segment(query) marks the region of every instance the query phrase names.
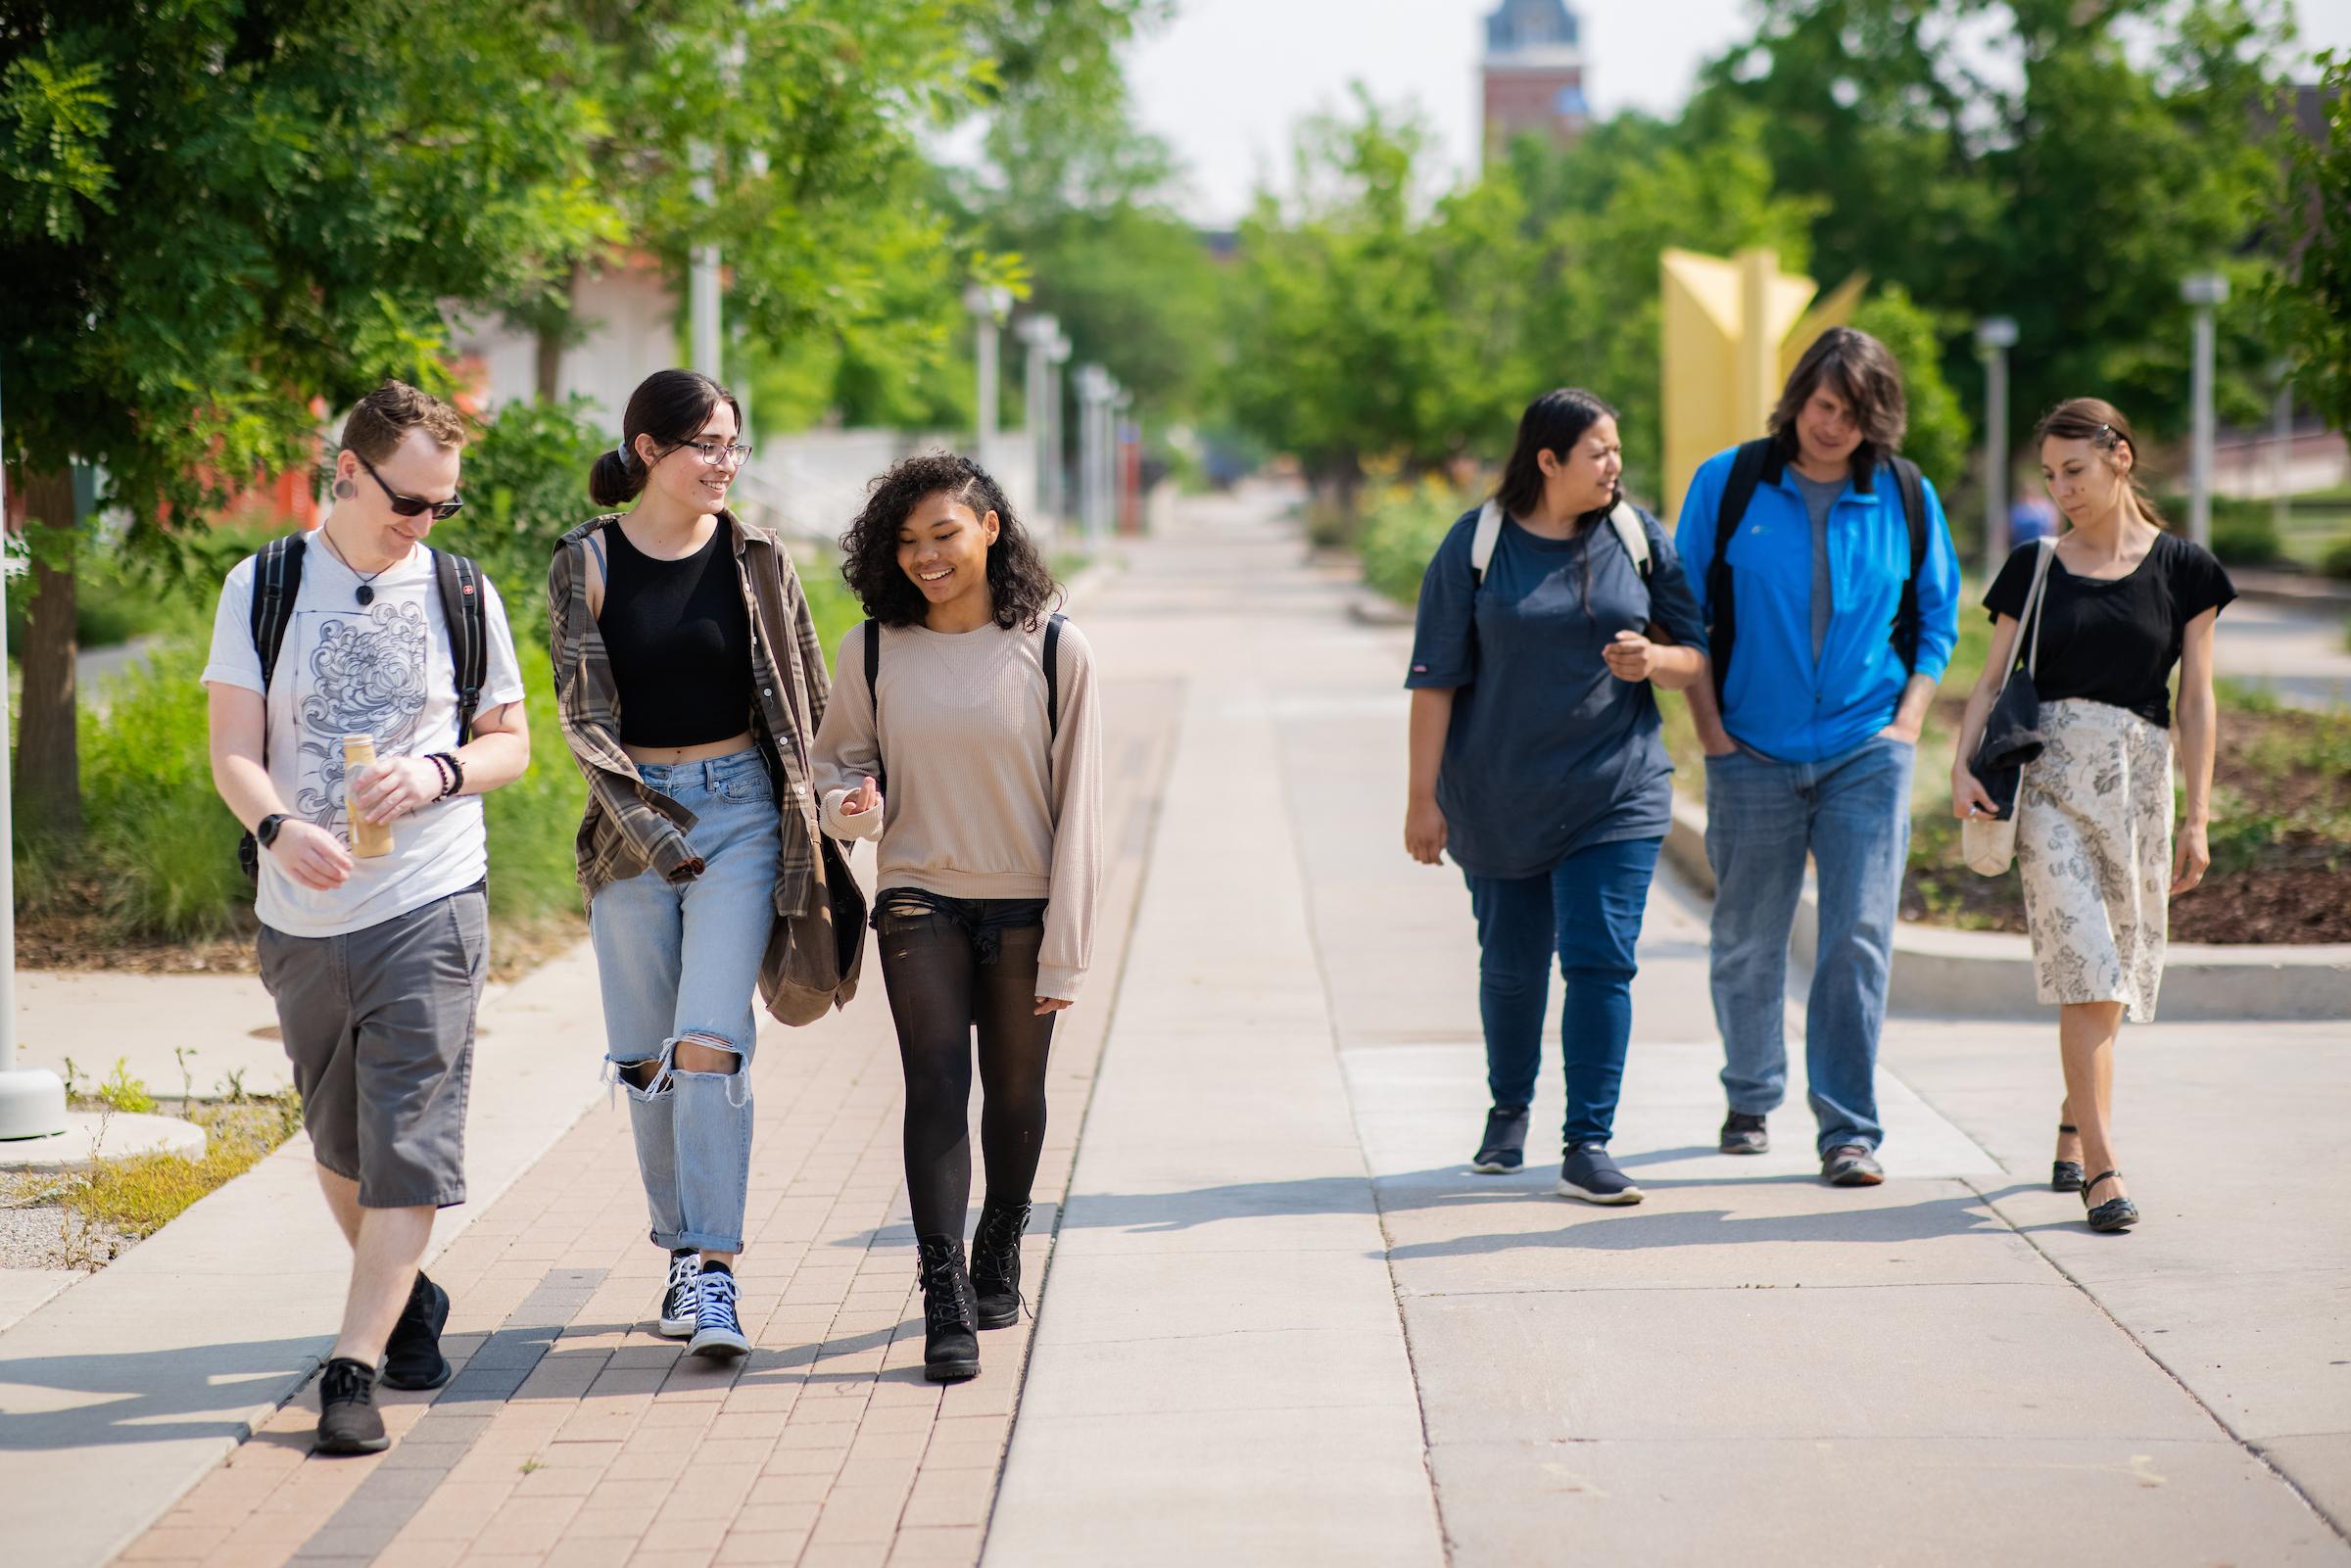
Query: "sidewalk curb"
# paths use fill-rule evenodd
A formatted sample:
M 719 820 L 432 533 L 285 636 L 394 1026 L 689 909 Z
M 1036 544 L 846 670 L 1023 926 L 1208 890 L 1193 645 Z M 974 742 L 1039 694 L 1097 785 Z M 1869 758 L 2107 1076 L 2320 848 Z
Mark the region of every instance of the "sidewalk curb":
M 2328 1021 L 2351 1017 L 2351 944 L 2228 946 L 2181 943 L 2168 947 L 2160 1015 L 2166 1022 L 2263 1022 Z M 2020 934 L 1953 929 L 1904 921 L 1896 927 L 1888 1005 L 1895 1012 L 2008 1020 L 2046 1018 L 2052 1009 L 2037 1000 L 2029 938 Z M 1676 796 L 1664 852 L 1677 870 L 1710 898 L 1716 885 L 1704 850 L 1705 809 Z M 1812 962 L 1817 927 L 1816 892 L 1808 873 L 1792 935 L 1795 958 L 1805 967 Z

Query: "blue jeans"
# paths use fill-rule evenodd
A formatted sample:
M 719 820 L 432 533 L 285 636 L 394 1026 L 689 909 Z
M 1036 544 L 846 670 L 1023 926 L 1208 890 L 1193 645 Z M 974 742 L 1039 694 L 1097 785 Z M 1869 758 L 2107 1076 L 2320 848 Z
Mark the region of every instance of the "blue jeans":
M 1785 988 L 1789 943 L 1808 852 L 1817 864 L 1819 930 L 1806 1015 L 1806 1066 L 1819 1150 L 1852 1143 L 1875 1149 L 1884 1135 L 1877 1117 L 1874 1077 L 1909 829 L 1913 745 L 1875 736 L 1847 754 L 1813 763 L 1783 762 L 1746 751 L 1706 759 L 1707 857 L 1717 881 L 1711 931 L 1711 995 L 1727 1060 L 1721 1077 L 1731 1111 L 1761 1115 L 1780 1106 L 1786 1089 Z
M 639 767 L 648 785 L 678 801 L 697 818 L 687 837 L 705 867 L 696 879 L 674 884 L 651 871 L 598 890 L 590 914 L 612 1066 L 629 1097 L 638 1161 L 650 1213 L 652 1241 L 666 1248 L 741 1252 L 753 1120 L 748 1069 L 755 1042 L 754 997 L 760 965 L 775 916 L 773 899 L 780 843 L 779 810 L 769 775 L 757 749 L 708 761 Z M 687 1039 L 736 1055 L 735 1071 L 719 1073 L 675 1069 L 675 1048 Z M 640 1086 L 628 1069 L 653 1064 L 649 1081 Z
M 1662 840 L 1655 837 L 1598 844 L 1570 854 L 1548 874 L 1508 880 L 1465 873 L 1480 943 L 1479 1000 L 1493 1104 L 1513 1109 L 1530 1105 L 1540 1065 L 1542 1028 L 1555 952 L 1564 982 L 1560 1034 L 1567 1102 L 1562 1133 L 1565 1144 L 1609 1139 L 1631 1034 L 1630 986 L 1646 901 Z

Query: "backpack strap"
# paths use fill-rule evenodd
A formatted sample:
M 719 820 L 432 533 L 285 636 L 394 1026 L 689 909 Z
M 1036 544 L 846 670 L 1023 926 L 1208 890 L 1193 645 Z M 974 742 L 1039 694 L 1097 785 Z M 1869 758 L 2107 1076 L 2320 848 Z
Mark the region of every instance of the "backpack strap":
M 863 672 L 868 687 L 875 733 L 877 787 L 887 794 L 887 775 L 886 764 L 880 753 L 878 681 L 880 662 L 881 628 L 877 620 L 869 619 L 863 623 L 862 653 Z
M 298 598 L 307 541 L 299 533 L 272 540 L 255 556 L 250 612 L 251 637 L 260 661 L 263 686 L 265 694 Z
M 1489 499 L 1481 507 L 1472 538 L 1470 562 L 1473 586 L 1480 586 L 1498 546 L 1504 519 L 1503 509 L 1498 499 Z
M 600 535 L 602 530 L 599 529 L 587 535 L 584 542 L 594 557 L 599 576 L 608 590 L 610 581 L 605 549 Z
M 1047 692 L 1049 733 L 1049 747 L 1057 741 L 1060 711 L 1058 669 L 1058 641 L 1067 617 L 1059 612 L 1050 616 L 1045 630 L 1042 656 Z M 1050 751 L 1047 758 L 1049 776 Z
M 1923 477 L 1917 464 L 1896 454 L 1890 461 L 1906 522 L 1909 545 L 1909 570 L 1903 586 L 1893 633 L 1893 642 L 1902 657 L 1906 672 L 1916 672 L 1921 633 L 1918 587 L 1929 546 Z
M 435 549 L 433 554 L 453 656 L 458 702 L 457 745 L 468 742 L 487 675 L 488 638 L 486 597 L 479 566 L 468 557 Z
M 1652 575 L 1653 561 L 1647 533 L 1637 510 L 1627 501 L 1619 499 L 1608 515 L 1608 521 L 1631 560 L 1638 576 L 1645 584 Z
M 1776 480 L 1779 464 L 1773 463 L 1777 442 L 1768 436 L 1739 446 L 1717 508 L 1713 553 L 1707 569 L 1708 648 L 1713 688 L 1720 708 L 1736 629 L 1736 605 L 1731 569 L 1727 559 L 1728 547 L 1768 467 Z

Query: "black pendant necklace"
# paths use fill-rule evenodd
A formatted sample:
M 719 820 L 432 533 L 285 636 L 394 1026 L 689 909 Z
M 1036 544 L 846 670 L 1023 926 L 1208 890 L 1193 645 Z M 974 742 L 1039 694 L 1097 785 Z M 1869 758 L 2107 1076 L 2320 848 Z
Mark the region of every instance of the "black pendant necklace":
M 375 596 L 371 584 L 390 567 L 383 568 L 372 574 L 359 574 L 321 525 L 320 536 L 339 562 L 360 580 L 354 594 L 358 604 L 362 607 L 370 606 Z

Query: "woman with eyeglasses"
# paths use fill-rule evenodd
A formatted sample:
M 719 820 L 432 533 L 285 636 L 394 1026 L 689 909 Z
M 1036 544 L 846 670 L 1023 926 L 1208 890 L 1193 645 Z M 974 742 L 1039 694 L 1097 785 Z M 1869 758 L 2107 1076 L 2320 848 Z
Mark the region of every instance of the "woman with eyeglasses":
M 676 368 L 648 376 L 627 404 L 621 444 L 596 460 L 588 485 L 599 505 L 636 504 L 593 518 L 562 538 L 549 576 L 551 635 L 563 732 L 591 789 L 576 851 L 598 962 L 611 1070 L 626 1089 L 653 1241 L 670 1255 L 657 1332 L 691 1340 L 690 1354 L 727 1360 L 747 1352 L 732 1270 L 743 1246 L 752 1120 L 748 1069 L 755 1042 L 754 992 L 777 916 L 796 912 L 812 891 L 818 830 L 808 784 L 807 751 L 823 713 L 829 684 L 811 614 L 790 557 L 771 532 L 743 523 L 724 504 L 744 457 L 738 401 L 708 376 Z

